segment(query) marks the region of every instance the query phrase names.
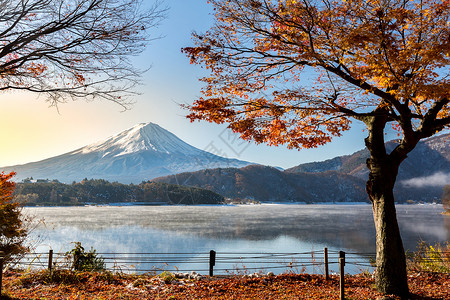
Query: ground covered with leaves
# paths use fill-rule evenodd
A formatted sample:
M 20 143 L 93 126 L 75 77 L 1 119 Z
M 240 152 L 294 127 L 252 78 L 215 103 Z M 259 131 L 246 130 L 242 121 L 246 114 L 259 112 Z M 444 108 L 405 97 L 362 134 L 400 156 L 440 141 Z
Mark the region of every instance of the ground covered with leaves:
M 179 279 L 169 273 L 158 275 L 130 275 L 106 273 L 82 272 L 77 272 L 65 270 L 56 270 L 51 275 L 46 271 L 24 273 L 8 271 L 3 275 L 3 299 L 135 299 L 339 299 L 339 278 L 333 275 L 328 282 L 322 275 L 296 274 L 286 274 L 274 276 L 230 276 L 218 278 L 202 277 L 194 279 Z M 450 274 L 421 272 L 409 274 L 409 284 L 412 295 L 410 299 L 450 299 Z M 372 277 L 368 275 L 360 275 L 346 276 L 346 286 L 345 290 L 347 299 L 376 299 L 381 296 L 375 289 Z

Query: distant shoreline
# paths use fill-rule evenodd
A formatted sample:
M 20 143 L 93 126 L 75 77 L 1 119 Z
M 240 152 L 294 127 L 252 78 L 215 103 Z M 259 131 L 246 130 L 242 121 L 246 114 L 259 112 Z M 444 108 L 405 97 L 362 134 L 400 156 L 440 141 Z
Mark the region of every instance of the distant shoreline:
M 126 202 L 122 203 L 94 204 L 76 205 L 72 205 L 50 206 L 46 205 L 38 206 L 30 206 L 24 205 L 23 208 L 50 208 L 85 207 L 137 207 L 141 206 L 144 207 L 148 206 L 155 207 L 195 207 L 199 206 L 203 207 L 208 206 L 214 207 L 225 206 L 233 207 L 246 206 L 267 206 L 284 205 L 288 206 L 293 205 L 303 205 L 307 206 L 316 205 L 346 205 L 350 206 L 355 205 L 366 205 L 370 207 L 371 203 L 363 202 L 319 202 L 315 203 L 297 202 L 265 202 L 257 204 L 250 203 L 248 204 L 194 204 L 190 205 L 184 204 L 171 205 L 166 203 L 158 203 L 158 204 L 150 202 L 151 203 L 133 203 Z M 443 205 L 440 203 L 396 203 L 396 205 L 413 206 L 417 206 L 421 205 L 428 206 Z M 445 215 L 450 215 L 450 212 L 445 212 L 441 213 Z

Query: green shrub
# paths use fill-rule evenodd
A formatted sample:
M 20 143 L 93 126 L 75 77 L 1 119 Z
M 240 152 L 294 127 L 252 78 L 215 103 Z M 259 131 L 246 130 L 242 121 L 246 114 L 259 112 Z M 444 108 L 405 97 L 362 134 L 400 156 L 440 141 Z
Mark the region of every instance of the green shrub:
M 72 269 L 78 271 L 101 271 L 105 270 L 105 266 L 104 259 L 95 252 L 97 251 L 92 248 L 87 253 L 82 246 L 80 242 L 74 242 L 75 246 L 71 251 L 66 252 L 66 256 L 72 259 Z
M 159 276 L 161 278 L 162 278 L 165 283 L 168 284 L 174 281 L 175 280 L 175 276 L 171 272 L 166 271 L 162 272 Z
M 411 254 L 408 254 L 409 262 L 408 261 L 409 269 L 416 271 L 424 271 L 446 273 L 450 273 L 450 243 L 448 242 L 444 245 L 439 244 L 433 245 L 429 245 L 423 241 L 419 243 L 417 251 Z

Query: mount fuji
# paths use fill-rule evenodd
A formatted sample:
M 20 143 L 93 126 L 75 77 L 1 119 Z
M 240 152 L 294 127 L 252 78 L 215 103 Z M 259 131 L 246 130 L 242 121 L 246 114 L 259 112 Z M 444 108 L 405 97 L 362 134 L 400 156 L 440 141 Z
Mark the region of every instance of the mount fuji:
M 18 174 L 14 177 L 18 181 L 31 177 L 35 179 L 56 179 L 62 182 L 70 183 L 74 181 L 80 181 L 85 178 L 103 179 L 125 183 L 137 183 L 157 177 L 184 172 L 188 172 L 211 168 L 228 167 L 242 167 L 252 164 L 248 162 L 221 157 L 194 147 L 186 143 L 170 132 L 153 123 L 142 123 L 120 133 L 105 140 L 92 144 L 71 152 L 36 162 L 0 168 L 3 171 L 14 171 Z

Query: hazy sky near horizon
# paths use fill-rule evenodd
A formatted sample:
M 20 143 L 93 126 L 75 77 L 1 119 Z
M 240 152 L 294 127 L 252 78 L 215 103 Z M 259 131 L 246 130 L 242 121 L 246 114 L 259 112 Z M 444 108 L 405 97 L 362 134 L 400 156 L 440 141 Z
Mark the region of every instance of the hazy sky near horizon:
M 161 39 L 154 40 L 144 54 L 134 60 L 139 67 L 151 67 L 143 78 L 142 95 L 136 97 L 134 106 L 131 110 L 123 112 L 118 105 L 104 101 L 86 102 L 82 101 L 72 102 L 60 105 L 59 112 L 53 108 L 49 108 L 43 97 L 39 95 L 13 92 L 2 93 L 0 99 L 2 107 L 0 114 L 2 125 L 0 129 L 0 139 L 2 143 L 0 150 L 0 166 L 7 166 L 41 160 L 68 152 L 107 138 L 142 122 L 153 122 L 170 131 L 186 142 L 198 148 L 231 158 L 236 158 L 262 164 L 286 168 L 310 161 L 320 161 L 340 155 L 350 154 L 363 148 L 365 134 L 363 125 L 355 122 L 352 130 L 337 138 L 330 144 L 319 148 L 298 151 L 290 150 L 283 146 L 271 147 L 246 143 L 236 139 L 226 126 L 202 122 L 191 123 L 184 117 L 188 112 L 179 107 L 180 103 L 191 103 L 200 95 L 201 83 L 197 80 L 206 74 L 204 69 L 189 64 L 189 60 L 181 51 L 181 47 L 192 46 L 191 35 L 192 31 L 205 32 L 213 23 L 213 19 L 211 7 L 206 0 L 166 0 L 166 4 L 169 8 L 168 16 L 159 27 L 152 30 L 153 35 L 162 35 Z

